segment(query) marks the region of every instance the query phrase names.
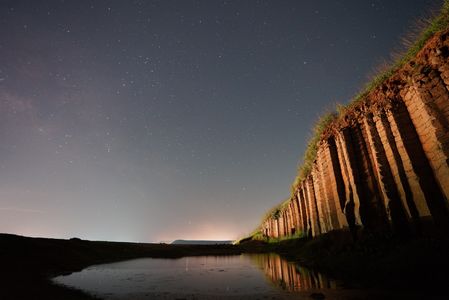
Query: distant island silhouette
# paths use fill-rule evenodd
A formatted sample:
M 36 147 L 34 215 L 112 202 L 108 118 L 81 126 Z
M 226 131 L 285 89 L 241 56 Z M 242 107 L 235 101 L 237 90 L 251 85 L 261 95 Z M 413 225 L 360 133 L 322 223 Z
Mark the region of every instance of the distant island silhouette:
M 170 244 L 187 245 L 212 245 L 227 244 L 231 244 L 234 242 L 231 240 L 220 241 L 210 240 L 187 240 L 177 239 L 179 240 L 175 240 Z

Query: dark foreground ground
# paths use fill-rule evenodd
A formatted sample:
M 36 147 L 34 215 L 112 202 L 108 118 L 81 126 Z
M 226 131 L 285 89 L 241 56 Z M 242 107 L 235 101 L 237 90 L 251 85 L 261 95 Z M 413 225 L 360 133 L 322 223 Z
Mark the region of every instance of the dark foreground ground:
M 72 290 L 51 284 L 48 279 L 56 276 L 81 270 L 90 265 L 143 257 L 166 258 L 174 258 L 186 256 L 209 255 L 229 255 L 242 253 L 240 249 L 232 245 L 178 245 L 110 242 L 89 241 L 76 239 L 67 240 L 25 237 L 7 234 L 0 234 L 0 299 L 93 299 L 92 297 L 79 291 Z
M 349 232 L 343 231 L 334 231 L 314 239 L 304 239 L 288 240 L 270 244 L 256 241 L 248 241 L 241 246 L 250 251 L 266 251 L 278 253 L 288 260 L 296 262 L 334 278 L 342 280 L 348 288 L 378 288 L 390 290 L 413 292 L 423 295 L 422 299 L 449 299 L 449 236 L 444 233 L 409 237 L 400 237 L 387 234 L 363 234 L 354 242 Z
M 244 253 L 269 252 L 276 252 L 289 259 L 300 263 L 347 282 L 351 287 L 364 288 L 384 288 L 398 290 L 413 290 L 424 295 L 423 299 L 442 299 L 448 295 L 449 277 L 449 238 L 443 235 L 408 238 L 401 238 L 385 235 L 364 235 L 355 243 L 347 232 L 333 232 L 316 239 L 310 240 L 304 239 L 284 241 L 276 244 L 269 244 L 257 241 L 247 241 L 238 246 L 230 245 L 173 245 L 84 241 L 79 239 L 65 240 L 24 237 L 0 233 L 0 299 L 93 299 L 92 297 L 76 290 L 72 290 L 51 284 L 48 278 L 80 270 L 90 265 L 143 257 L 173 258 L 200 255 L 228 255 Z

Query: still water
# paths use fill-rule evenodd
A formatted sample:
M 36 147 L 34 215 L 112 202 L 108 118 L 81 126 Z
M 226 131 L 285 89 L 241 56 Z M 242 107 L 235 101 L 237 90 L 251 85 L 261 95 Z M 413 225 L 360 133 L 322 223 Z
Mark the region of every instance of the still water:
M 324 296 L 328 299 L 347 299 L 348 292 L 341 294 L 342 288 L 337 282 L 317 273 L 287 261 L 275 254 L 262 254 L 252 255 L 244 254 L 233 256 L 209 256 L 187 257 L 176 259 L 161 259 L 145 258 L 92 266 L 67 276 L 60 276 L 53 279 L 56 283 L 79 289 L 103 299 L 299 299 L 311 299 L 310 295 L 320 298 Z

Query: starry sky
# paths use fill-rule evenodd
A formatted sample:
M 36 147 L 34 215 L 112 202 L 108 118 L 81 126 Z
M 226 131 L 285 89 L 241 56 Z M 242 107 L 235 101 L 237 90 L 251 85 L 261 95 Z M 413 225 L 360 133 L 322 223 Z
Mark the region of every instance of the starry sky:
M 400 46 L 400 38 L 409 32 L 417 18 L 440 6 L 443 1 L 432 0 L 224 1 L 90 1 L 86 0 L 46 1 L 0 0 L 0 232 L 60 238 L 80 237 L 85 239 L 154 242 L 178 239 L 235 239 L 252 231 L 268 209 L 287 198 L 314 122 L 320 114 L 338 102 L 345 103 L 361 88 L 375 68 Z

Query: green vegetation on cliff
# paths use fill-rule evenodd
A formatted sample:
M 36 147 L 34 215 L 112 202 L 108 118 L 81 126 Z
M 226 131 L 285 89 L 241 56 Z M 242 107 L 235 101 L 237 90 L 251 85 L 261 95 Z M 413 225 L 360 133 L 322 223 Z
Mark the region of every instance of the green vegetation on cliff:
M 327 113 L 320 117 L 314 126 L 312 131 L 312 135 L 308 143 L 301 163 L 298 168 L 297 176 L 293 182 L 291 191 L 292 197 L 300 184 L 310 173 L 317 156 L 318 145 L 323 137 L 323 133 L 339 120 L 359 106 L 363 104 L 368 94 L 380 86 L 396 72 L 415 57 L 429 39 L 437 33 L 447 29 L 449 26 L 449 0 L 445 0 L 439 12 L 431 18 L 421 21 L 414 33 L 408 39 L 403 39 L 404 45 L 407 49 L 397 56 L 395 60 L 387 67 L 377 74 L 365 85 L 361 91 L 350 100 L 346 105 L 338 104 L 335 110 Z M 277 219 L 288 201 L 274 207 L 264 216 L 263 221 L 271 217 Z
M 432 18 L 421 21 L 420 30 L 413 34 L 411 38 L 402 40 L 408 49 L 396 58 L 394 62 L 382 71 L 375 75 L 351 101 L 347 105 L 337 104 L 336 111 L 327 113 L 320 117 L 313 128 L 312 136 L 308 142 L 306 150 L 301 164 L 298 169 L 298 174 L 292 185 L 293 191 L 297 186 L 309 173 L 317 154 L 317 146 L 321 139 L 322 133 L 336 120 L 344 116 L 349 111 L 362 103 L 369 93 L 381 85 L 397 71 L 407 63 L 411 61 L 423 47 L 428 40 L 435 34 L 449 27 L 449 0 L 445 0 L 444 4 L 438 14 Z

